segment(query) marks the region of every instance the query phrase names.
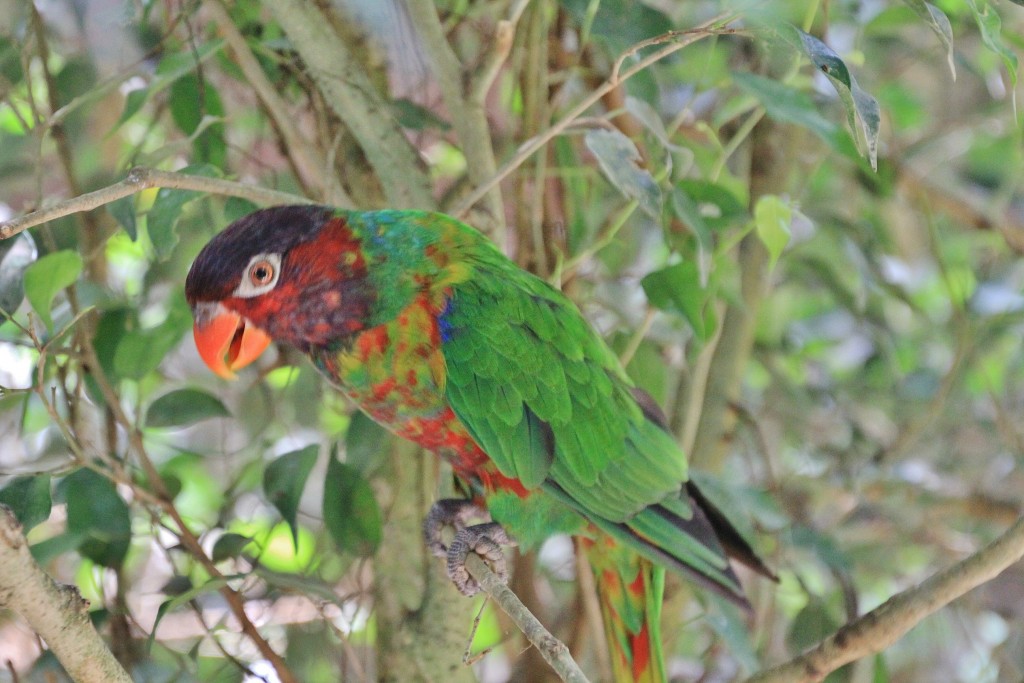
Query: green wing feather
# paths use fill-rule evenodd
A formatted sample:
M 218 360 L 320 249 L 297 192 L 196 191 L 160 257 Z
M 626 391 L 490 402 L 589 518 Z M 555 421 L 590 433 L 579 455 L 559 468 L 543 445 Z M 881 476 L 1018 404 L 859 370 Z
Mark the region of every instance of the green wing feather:
M 472 256 L 473 275 L 451 287 L 447 307 L 440 317 L 446 365 L 446 395 L 452 409 L 503 475 L 516 478 L 529 490 L 540 488 L 586 518 L 608 534 L 652 560 L 687 573 L 700 583 L 744 604 L 745 599 L 712 528 L 686 492 L 687 468 L 685 457 L 675 440 L 642 411 L 632 393 L 632 386 L 615 357 L 567 297 L 516 266 L 481 239 L 482 246 Z

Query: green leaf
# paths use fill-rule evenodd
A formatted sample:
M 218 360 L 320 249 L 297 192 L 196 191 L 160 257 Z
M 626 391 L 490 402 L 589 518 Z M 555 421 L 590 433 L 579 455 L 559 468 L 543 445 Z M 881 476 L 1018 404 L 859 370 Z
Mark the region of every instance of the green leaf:
M 861 89 L 841 58 L 830 48 L 817 38 L 803 31 L 798 31 L 804 50 L 816 67 L 827 76 L 839 95 L 847 113 L 848 123 L 852 131 L 858 131 L 857 120 L 859 119 L 866 149 L 866 154 L 873 169 L 877 169 L 877 150 L 881 119 L 879 106 L 876 99 Z M 854 135 L 859 143 L 862 138 L 858 135 Z
M 340 550 L 362 557 L 368 557 L 376 551 L 382 538 L 382 514 L 369 484 L 356 467 L 339 462 L 333 452 L 328 464 L 323 499 L 323 516 L 325 525 L 331 537 Z
M 801 651 L 819 642 L 836 631 L 839 625 L 824 602 L 819 598 L 811 596 L 809 602 L 793 619 L 786 640 L 790 650 L 796 652 Z
M 90 469 L 82 468 L 63 479 L 57 486 L 58 497 L 67 503 L 67 528 L 69 533 L 81 535 L 82 539 L 78 549 L 81 554 L 100 565 L 108 567 L 119 567 L 127 554 L 132 536 L 130 510 L 118 493 L 113 482 L 101 474 Z
M 1017 77 L 1018 58 L 1013 50 L 1007 47 L 1002 38 L 1001 19 L 997 13 L 984 0 L 980 9 L 976 0 L 967 0 L 977 23 L 983 42 L 992 52 L 1001 57 L 1009 75 L 1011 83 L 1011 90 L 1016 87 Z
M 137 240 L 137 216 L 134 196 L 127 196 L 110 203 L 106 206 L 107 210 L 124 229 L 132 241 Z
M 16 238 L 0 241 L 0 310 L 12 316 L 25 298 L 24 280 L 25 270 L 37 259 L 37 250 L 33 240 L 28 232 L 22 232 Z M 0 314 L 0 324 L 4 317 Z
M 83 263 L 79 254 L 68 249 L 47 254 L 26 268 L 24 278 L 25 294 L 35 310 L 48 329 L 52 331 L 53 325 L 51 314 L 51 308 L 56 294 L 76 281 L 82 270 Z
M 155 70 L 155 76 L 148 86 L 131 91 L 127 95 L 124 109 L 115 125 L 114 130 L 118 128 L 140 110 L 149 98 L 165 89 L 186 74 L 192 71 L 200 64 L 218 51 L 223 45 L 223 39 L 217 39 L 202 44 L 195 50 L 188 50 L 177 52 L 167 52 Z
M 943 11 L 934 5 L 923 0 L 903 0 L 906 4 L 910 6 L 928 25 L 938 37 L 946 50 L 947 63 L 953 79 L 956 79 L 952 28 L 949 19 Z
M 390 433 L 362 412 L 356 412 L 351 415 L 351 419 L 345 435 L 345 458 L 346 462 L 357 468 L 365 475 L 369 475 L 382 461 L 387 449 L 390 437 Z
M 241 554 L 245 547 L 252 543 L 253 539 L 251 537 L 236 533 L 225 533 L 218 538 L 213 547 L 212 552 L 212 560 L 215 564 L 224 560 L 234 558 Z
M 617 130 L 596 129 L 588 131 L 584 139 L 588 148 L 597 158 L 600 168 L 611 183 L 627 198 L 637 200 L 641 209 L 657 221 L 661 214 L 662 196 L 661 189 L 648 171 L 639 165 L 642 160 L 638 150 L 632 140 Z
M 291 530 L 294 548 L 298 553 L 298 539 L 297 514 L 302 492 L 310 473 L 318 458 L 319 446 L 314 443 L 301 449 L 284 454 L 269 463 L 264 471 L 263 488 L 268 501 L 275 506 Z
M 145 423 L 147 427 L 182 427 L 207 419 L 221 417 L 230 417 L 230 413 L 221 401 L 213 395 L 197 389 L 180 389 L 164 394 L 153 401 L 146 412 Z
M 153 204 L 147 213 L 147 226 L 148 234 L 159 259 L 163 260 L 168 258 L 179 241 L 175 227 L 185 205 L 201 196 L 198 191 L 161 188 L 158 192 Z M 181 169 L 180 173 L 209 177 L 220 177 L 220 171 L 213 166 L 202 164 Z
M 874 662 L 872 679 L 872 683 L 890 683 L 890 678 L 885 661 L 884 653 L 877 653 L 874 658 Z
M 50 487 L 51 479 L 49 475 L 41 474 L 40 475 L 22 476 L 17 477 L 8 482 L 0 491 L 0 503 L 9 507 L 22 526 L 26 534 L 33 528 L 49 518 L 52 505 Z
M 832 148 L 850 156 L 857 154 L 852 141 L 847 134 L 819 113 L 809 95 L 778 81 L 746 72 L 734 72 L 733 77 L 734 81 L 742 90 L 756 98 L 765 109 L 766 113 L 774 120 L 804 127 L 820 138 Z
M 664 310 L 676 310 L 682 313 L 699 339 L 705 341 L 713 335 L 717 323 L 709 291 L 700 285 L 700 274 L 698 265 L 692 262 L 682 262 L 646 275 L 640 282 L 652 306 Z
M 147 651 L 151 650 L 158 625 L 166 614 L 204 594 L 215 592 L 228 585 L 229 581 L 239 577 L 233 576 L 219 576 L 161 603 L 157 611 L 156 616 L 147 641 Z
M 792 212 L 791 207 L 775 195 L 765 195 L 759 198 L 755 206 L 754 217 L 756 233 L 769 252 L 770 261 L 769 268 L 773 268 L 781 254 L 789 242 L 791 235 L 790 227 L 792 219 Z
M 176 299 L 164 322 L 153 328 L 121 332 L 112 360 L 112 370 L 116 378 L 140 380 L 156 369 L 166 356 L 180 341 L 191 325 L 190 315 L 182 299 Z

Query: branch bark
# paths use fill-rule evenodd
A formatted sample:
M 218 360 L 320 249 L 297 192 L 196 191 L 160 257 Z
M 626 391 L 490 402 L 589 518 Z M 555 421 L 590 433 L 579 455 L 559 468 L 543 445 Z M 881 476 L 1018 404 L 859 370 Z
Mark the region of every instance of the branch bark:
M 926 617 L 976 587 L 992 579 L 1024 556 L 1024 517 L 1021 517 L 1001 536 L 984 548 L 961 561 L 933 575 L 919 585 L 896 595 L 875 609 L 847 624 L 817 646 L 790 661 L 757 674 L 747 679 L 746 683 L 818 683 L 831 672 L 852 661 L 885 650 Z
M 0 505 L 0 604 L 20 614 L 46 643 L 59 660 L 72 679 L 79 683 L 131 683 L 131 678 L 114 657 L 92 625 L 88 612 L 88 603 L 74 587 L 55 583 L 38 565 L 32 557 L 18 522 L 7 506 Z

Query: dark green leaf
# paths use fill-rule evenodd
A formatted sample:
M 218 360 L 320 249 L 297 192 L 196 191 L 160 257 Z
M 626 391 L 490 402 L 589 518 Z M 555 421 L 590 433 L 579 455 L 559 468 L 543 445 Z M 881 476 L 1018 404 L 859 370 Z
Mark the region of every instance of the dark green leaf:
M 369 475 L 381 462 L 387 451 L 390 435 L 388 431 L 361 412 L 354 412 L 352 416 L 345 437 L 345 456 L 346 462 L 357 468 L 365 475 Z
M 78 531 L 72 532 L 68 531 L 32 545 L 29 550 L 38 564 L 45 565 L 57 557 L 64 553 L 77 550 L 86 538 L 84 533 Z
M 408 99 L 401 98 L 392 102 L 392 107 L 395 117 L 400 125 L 411 130 L 425 130 L 431 128 L 447 132 L 451 127 L 449 123 L 439 117 L 433 112 Z
M 9 507 L 22 526 L 25 534 L 33 528 L 49 518 L 52 504 L 50 489 L 51 476 L 44 474 L 26 476 L 19 476 L 8 482 L 0 491 L 0 503 Z
M 228 559 L 237 557 L 252 541 L 251 537 L 235 533 L 225 533 L 217 539 L 212 550 L 212 561 L 215 563 Z
M 699 180 L 683 180 L 678 183 L 678 188 L 697 205 L 698 210 L 708 228 L 715 230 L 747 222 L 749 218 L 746 206 L 746 198 L 739 198 L 728 188 L 720 184 Z M 705 212 L 704 207 L 710 209 Z
M 654 307 L 664 310 L 676 310 L 682 313 L 699 339 L 706 340 L 713 334 L 717 324 L 713 306 L 711 304 L 709 291 L 701 286 L 699 267 L 694 262 L 682 262 L 649 274 L 643 278 L 641 284 L 650 302 Z
M 310 473 L 317 460 L 319 449 L 319 445 L 313 444 L 301 449 L 284 454 L 268 464 L 264 472 L 263 483 L 264 492 L 268 499 L 279 511 L 283 519 L 289 526 L 292 532 L 294 548 L 298 551 L 297 513 L 303 490 Z
M 628 198 L 637 200 L 641 209 L 655 220 L 661 215 L 662 191 L 649 172 L 640 166 L 642 159 L 633 141 L 617 130 L 596 129 L 588 131 L 585 136 L 585 142 L 588 148 L 596 157 L 600 167 L 610 182 Z
M 836 631 L 839 625 L 824 602 L 812 595 L 810 601 L 794 618 L 787 636 L 786 640 L 790 650 L 796 652 L 801 651 L 819 642 Z
M 197 65 L 216 53 L 224 43 L 221 39 L 205 42 L 195 50 L 173 51 L 167 52 L 158 65 L 153 79 L 147 87 L 134 90 L 128 93 L 123 112 L 115 125 L 115 129 L 119 127 L 138 112 L 150 97 L 160 92 L 172 84 L 181 77 L 195 69 Z
M 107 210 L 124 229 L 132 241 L 137 240 L 137 219 L 135 201 L 135 196 L 128 196 L 117 200 L 107 205 Z
M 323 502 L 323 516 L 325 525 L 331 537 L 340 550 L 363 557 L 371 556 L 379 546 L 382 536 L 382 515 L 372 490 L 357 468 L 339 461 L 332 455 L 328 463 Z
M 76 281 L 83 267 L 82 259 L 77 252 L 65 250 L 47 254 L 27 267 L 25 271 L 24 280 L 25 294 L 42 321 L 52 331 L 53 324 L 51 314 L 51 307 L 56 294 Z
M 37 252 L 35 244 L 28 232 L 24 232 L 12 239 L 0 241 L 0 310 L 12 315 L 21 304 L 25 296 L 24 285 L 24 278 L 25 272 L 29 265 L 37 259 Z M 0 324 L 4 318 L 0 316 Z
M 63 479 L 58 485 L 58 495 L 66 501 L 68 533 L 81 534 L 83 538 L 79 548 L 81 554 L 100 565 L 108 567 L 120 567 L 127 553 L 131 539 L 131 523 L 129 507 L 117 492 L 115 485 L 107 478 L 92 470 L 83 468 Z
M 180 389 L 164 394 L 156 399 L 149 407 L 146 413 L 145 423 L 147 427 L 179 427 L 186 426 L 205 419 L 230 416 L 229 411 L 219 399 L 212 395 L 198 389 Z

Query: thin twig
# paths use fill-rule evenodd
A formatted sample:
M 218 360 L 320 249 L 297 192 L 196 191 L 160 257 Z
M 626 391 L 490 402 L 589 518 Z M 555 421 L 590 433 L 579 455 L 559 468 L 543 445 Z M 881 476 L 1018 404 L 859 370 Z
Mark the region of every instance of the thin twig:
M 551 666 L 563 681 L 570 683 L 589 683 L 587 679 L 571 656 L 568 647 L 552 635 L 523 604 L 512 590 L 508 588 L 477 554 L 471 552 L 466 559 L 466 568 L 480 586 L 511 619 Z
M 270 204 L 312 203 L 310 199 L 301 196 L 227 180 L 139 167 L 131 169 L 124 180 L 92 192 L 80 195 L 10 220 L 0 224 L 0 240 L 7 239 L 27 229 L 68 215 L 91 210 L 144 190 L 156 187 L 189 190 L 244 198 L 257 203 Z
M 847 624 L 813 648 L 790 661 L 754 675 L 745 683 L 816 683 L 823 680 L 829 673 L 850 662 L 883 650 L 891 645 L 926 617 L 976 587 L 992 579 L 1024 556 L 1024 517 L 1021 517 L 1002 535 L 989 545 L 955 564 L 934 574 L 919 585 L 894 596 L 877 608 Z

